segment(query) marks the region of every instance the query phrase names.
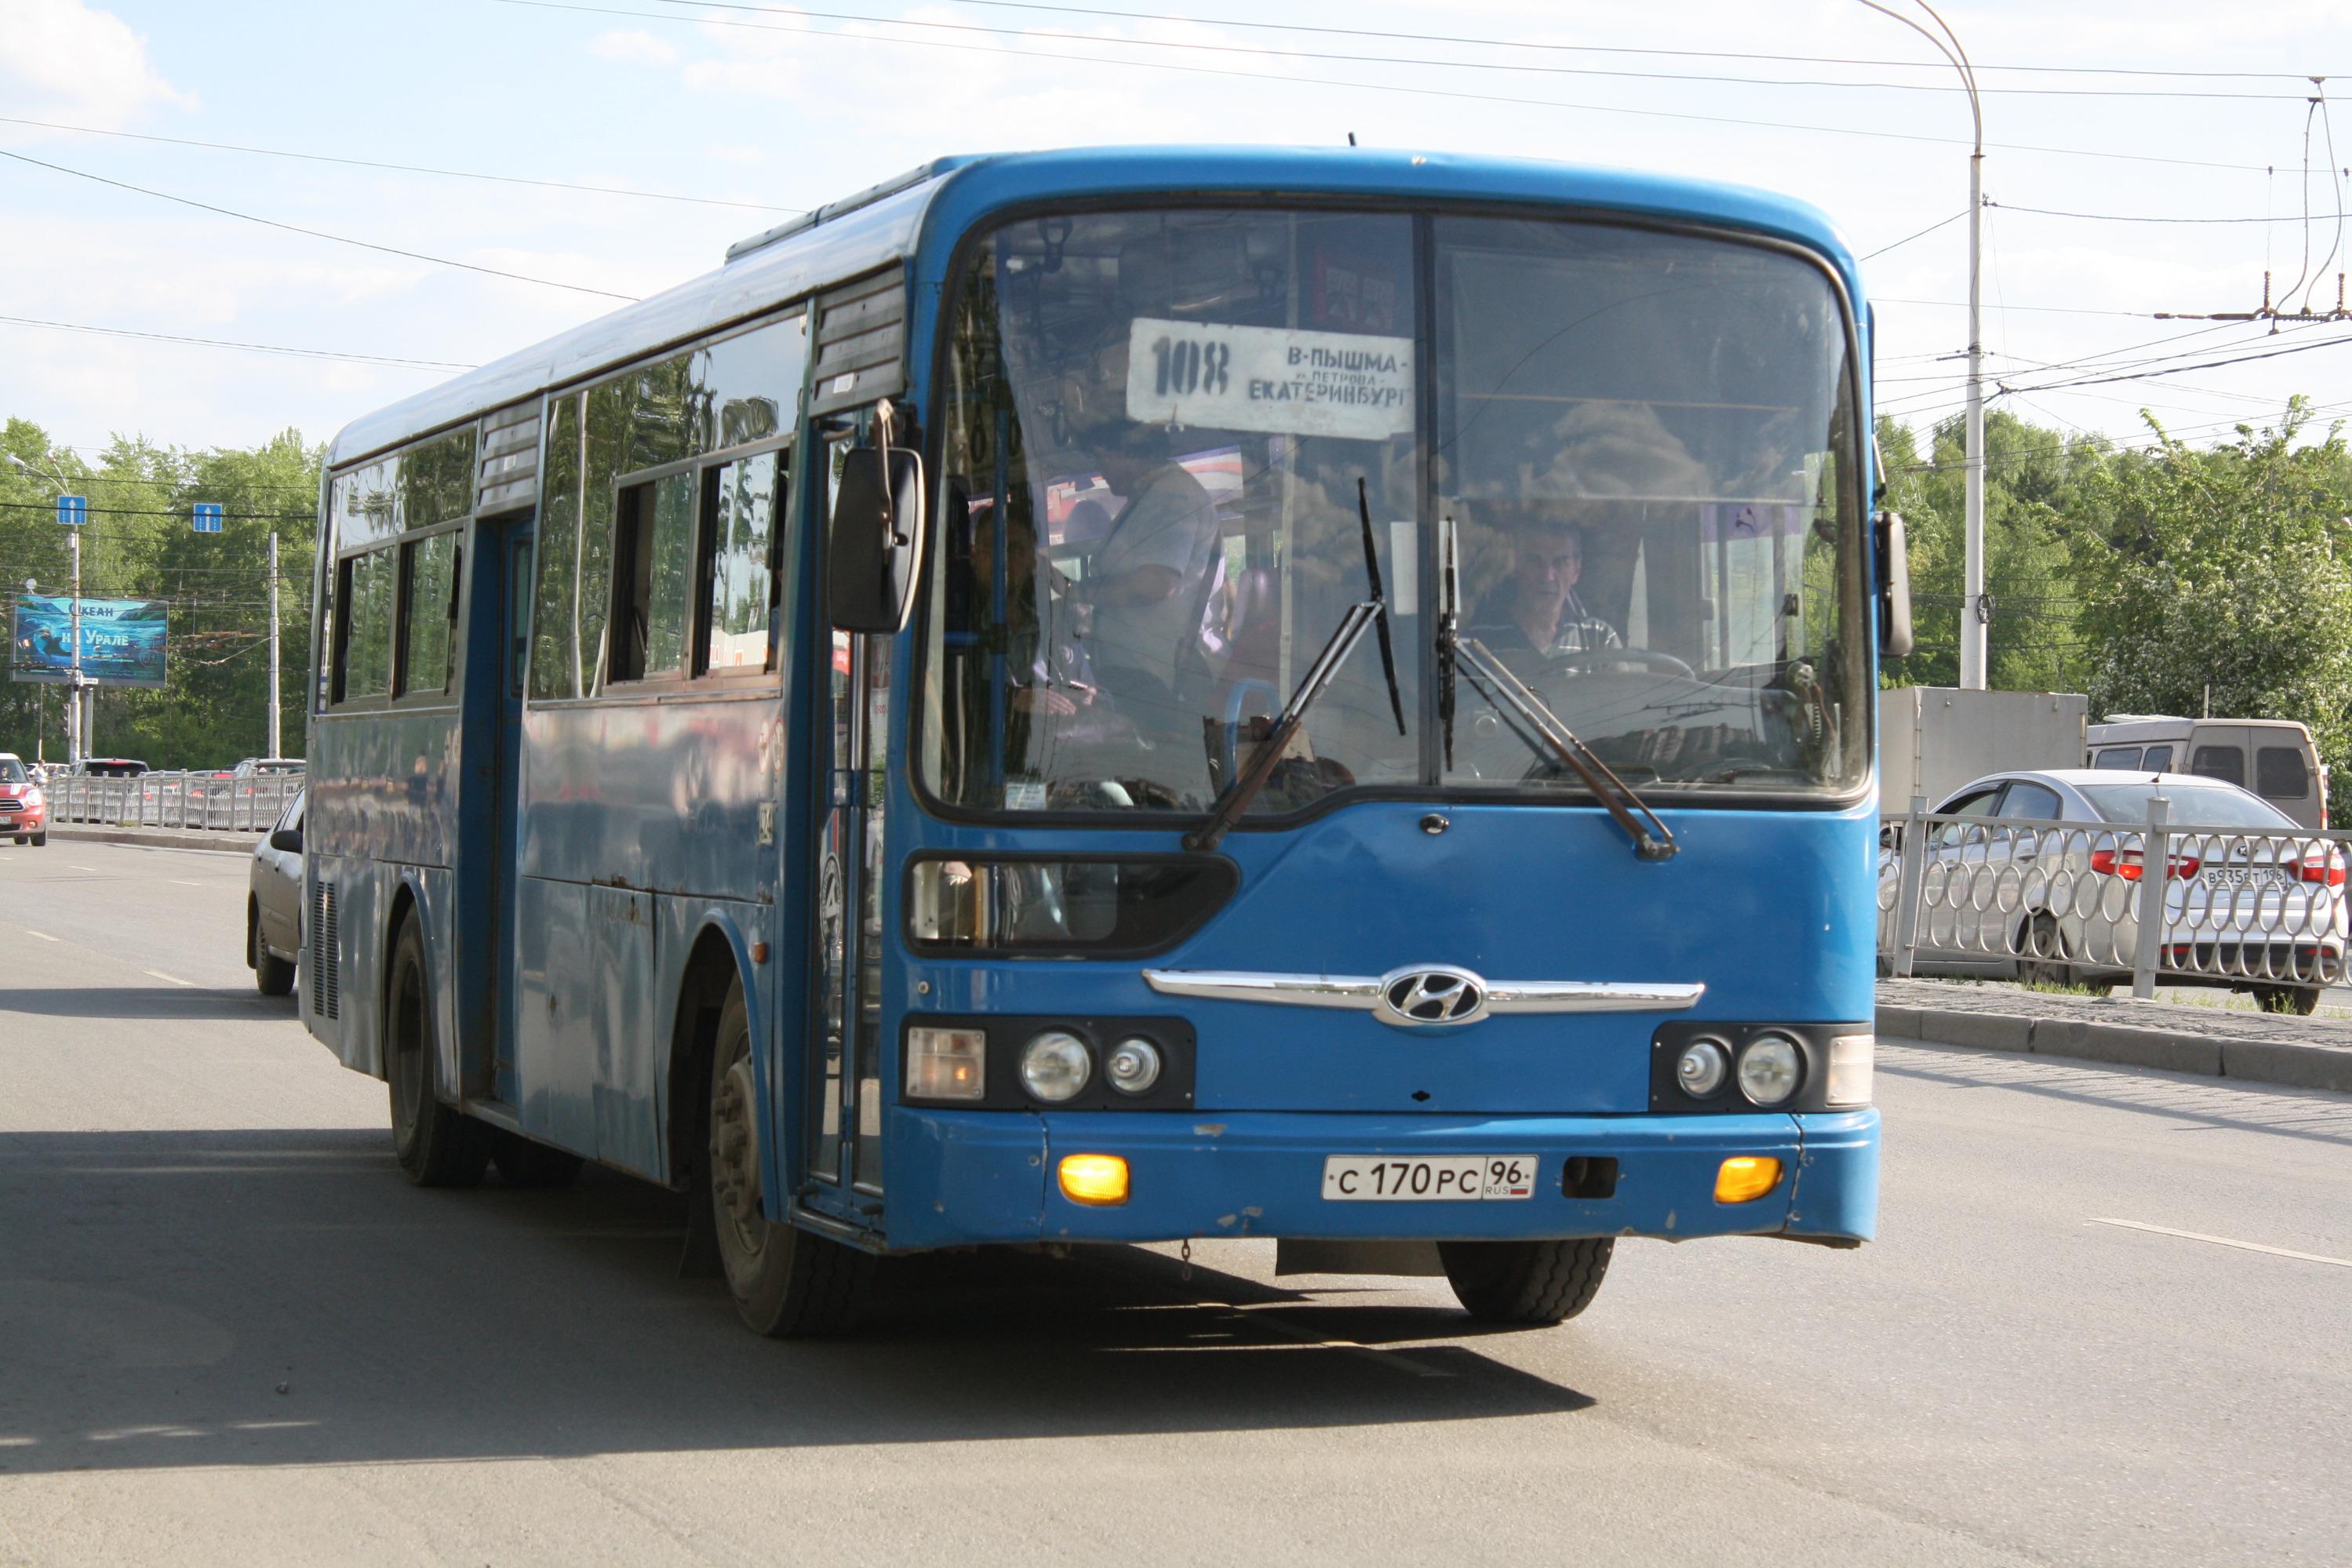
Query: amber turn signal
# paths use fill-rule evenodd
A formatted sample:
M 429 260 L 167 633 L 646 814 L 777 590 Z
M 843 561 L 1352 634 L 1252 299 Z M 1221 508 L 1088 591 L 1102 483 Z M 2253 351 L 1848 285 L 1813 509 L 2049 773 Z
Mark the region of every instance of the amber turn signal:
M 1123 1157 L 1109 1155 L 1082 1154 L 1065 1156 L 1058 1165 L 1058 1178 L 1062 1194 L 1073 1202 L 1094 1207 L 1112 1207 L 1126 1204 L 1129 1192 L 1129 1167 Z
M 1735 1156 L 1722 1161 L 1715 1188 L 1715 1199 L 1720 1204 L 1738 1204 L 1751 1201 L 1768 1195 L 1776 1188 L 1780 1178 L 1781 1164 L 1777 1158 L 1766 1156 Z

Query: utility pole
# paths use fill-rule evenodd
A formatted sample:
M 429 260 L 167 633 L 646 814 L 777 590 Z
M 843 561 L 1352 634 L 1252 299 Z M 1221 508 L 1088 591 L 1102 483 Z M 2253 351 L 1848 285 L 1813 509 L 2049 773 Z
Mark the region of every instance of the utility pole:
M 1987 688 L 1989 627 L 1992 605 L 1985 591 L 1984 491 L 1985 469 L 1980 279 L 1983 146 L 1981 107 L 1972 67 L 1955 33 L 1926 0 L 1913 1 L 1933 22 L 1942 37 L 1876 0 L 1861 0 L 1862 4 L 1920 33 L 1959 72 L 1968 94 L 1973 121 L 1973 142 L 1969 168 L 1969 365 L 1965 439 L 1964 592 L 1959 624 L 1959 686 L 1965 690 Z
M 78 765 L 84 758 L 94 703 L 87 703 L 81 663 L 81 529 L 78 525 L 69 529 L 72 581 L 70 622 L 71 646 L 66 724 L 68 766 Z M 64 520 L 63 499 L 69 487 L 52 462 L 46 476 L 12 452 L 5 455 L 9 464 L 38 477 L 47 476 L 58 485 L 60 500 L 60 521 Z
M 268 536 L 268 590 L 269 641 L 268 705 L 266 756 L 275 758 L 282 755 L 281 732 L 279 591 L 278 535 L 274 529 Z

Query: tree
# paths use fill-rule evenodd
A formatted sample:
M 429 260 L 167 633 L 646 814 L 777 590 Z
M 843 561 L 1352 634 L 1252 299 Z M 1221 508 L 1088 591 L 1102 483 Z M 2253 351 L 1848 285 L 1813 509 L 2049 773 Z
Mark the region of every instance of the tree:
M 320 454 L 290 430 L 250 450 L 185 451 L 119 436 L 93 463 L 52 444 L 36 423 L 12 418 L 0 432 L 0 446 L 89 497 L 89 520 L 83 531 L 82 588 L 87 598 L 159 599 L 169 603 L 167 685 L 160 690 L 101 689 L 93 739 L 102 752 L 142 757 L 160 768 L 214 768 L 261 752 L 268 735 L 268 537 L 280 537 L 281 723 L 288 750 L 301 751 L 309 659 L 310 583 Z M 54 522 L 55 482 L 0 463 L 0 601 L 10 605 L 29 577 L 43 594 L 66 592 L 70 580 L 68 532 Z M 0 684 L 0 749 L 58 759 L 65 755 L 62 690 L 9 680 Z M 193 534 L 189 518 L 197 500 L 222 503 L 226 519 L 219 535 Z
M 2081 621 L 2088 643 L 2088 685 L 2094 714 L 2114 711 L 2203 713 L 2237 716 L 2294 719 L 2308 725 L 2336 781 L 2330 809 L 2339 819 L 2352 802 L 2352 465 L 2338 424 L 2322 442 L 2295 445 L 2310 417 L 2308 402 L 2298 396 L 2274 428 L 2240 426 L 2235 442 L 2206 452 L 2194 452 L 2148 419 L 2161 443 L 2155 451 L 2106 465 L 2085 499 L 2103 525 L 2075 535 L 2074 565 L 2083 595 Z

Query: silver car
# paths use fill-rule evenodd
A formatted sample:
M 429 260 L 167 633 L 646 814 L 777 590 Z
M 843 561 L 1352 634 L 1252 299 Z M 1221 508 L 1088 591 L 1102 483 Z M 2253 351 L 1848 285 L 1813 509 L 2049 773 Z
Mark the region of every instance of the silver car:
M 2167 983 L 2250 990 L 2268 1011 L 2312 1012 L 2322 987 L 2343 978 L 2347 944 L 2345 843 L 2316 835 L 2246 789 L 2204 777 L 2079 769 L 1990 774 L 1961 788 L 1935 809 L 1921 855 L 1912 973 L 2015 977 L 2105 990 L 2131 976 L 2139 954 L 2146 834 L 2154 796 L 2169 801 L 2163 930 L 2155 957 Z M 1892 953 L 1899 927 L 1901 827 L 1892 823 L 1881 837 L 1880 947 Z
M 261 993 L 284 997 L 293 989 L 302 942 L 301 898 L 303 873 L 302 824 L 306 792 L 297 794 L 268 833 L 256 844 L 249 883 L 247 957 Z

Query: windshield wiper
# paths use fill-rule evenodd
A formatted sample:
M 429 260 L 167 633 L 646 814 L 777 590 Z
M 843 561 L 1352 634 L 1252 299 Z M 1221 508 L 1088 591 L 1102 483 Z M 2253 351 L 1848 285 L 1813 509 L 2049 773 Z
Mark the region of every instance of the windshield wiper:
M 1664 861 L 1678 852 L 1678 844 L 1661 819 L 1528 687 L 1490 653 L 1477 638 L 1464 638 L 1448 628 L 1452 653 L 1464 664 L 1474 685 L 1492 702 L 1513 708 L 1570 769 L 1631 837 L 1637 856 L 1646 861 Z
M 1383 670 L 1400 737 L 1408 734 L 1402 711 L 1381 578 L 1364 478 L 1359 477 L 1359 507 L 1370 598 L 1349 608 L 1330 641 L 1307 672 L 1248 765 L 1238 773 L 1213 804 L 1209 821 L 1182 840 L 1186 849 L 1202 852 L 1213 850 L 1255 798 L 1287 749 L 1307 713 L 1350 653 L 1368 624 L 1377 623 Z
M 1349 607 L 1334 634 L 1302 679 L 1265 740 L 1259 742 L 1255 755 L 1216 798 L 1206 823 L 1183 837 L 1184 848 L 1198 852 L 1213 852 L 1258 794 L 1302 725 L 1307 710 L 1326 688 L 1368 628 L 1385 608 L 1375 597 Z

